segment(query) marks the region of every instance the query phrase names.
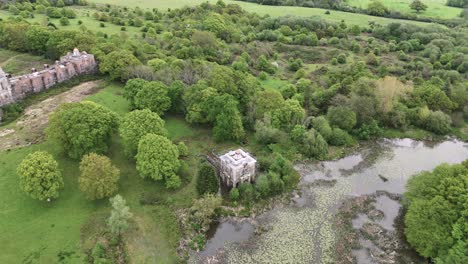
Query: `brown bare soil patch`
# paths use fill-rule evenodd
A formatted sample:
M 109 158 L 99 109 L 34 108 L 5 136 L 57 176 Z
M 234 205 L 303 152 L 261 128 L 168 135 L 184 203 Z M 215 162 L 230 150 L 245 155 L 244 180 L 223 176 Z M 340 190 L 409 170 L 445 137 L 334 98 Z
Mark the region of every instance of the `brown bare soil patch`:
M 100 81 L 92 81 L 80 84 L 63 93 L 51 97 L 34 105 L 32 105 L 26 108 L 24 114 L 15 124 L 4 129 L 0 129 L 0 151 L 11 149 L 38 143 L 44 139 L 44 131 L 47 126 L 49 115 L 60 105 L 64 103 L 79 102 L 96 91 Z

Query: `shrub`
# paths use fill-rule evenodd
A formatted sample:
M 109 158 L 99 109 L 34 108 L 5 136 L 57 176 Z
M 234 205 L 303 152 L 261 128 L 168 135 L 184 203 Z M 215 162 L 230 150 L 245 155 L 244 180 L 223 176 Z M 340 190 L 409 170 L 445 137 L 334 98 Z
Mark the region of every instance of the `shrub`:
M 358 137 L 361 139 L 368 140 L 372 138 L 378 137 L 382 134 L 382 130 L 379 126 L 377 122 L 378 121 L 372 120 L 371 122 L 363 125 L 357 130 Z
M 430 113 L 425 122 L 425 125 L 426 129 L 437 134 L 447 134 L 451 129 L 451 117 L 441 111 L 436 111 Z
M 178 146 L 179 155 L 183 157 L 184 157 L 188 156 L 189 152 L 188 154 L 188 149 L 185 143 L 181 141 L 181 142 L 178 143 L 177 148 Z
M 329 120 L 330 124 L 338 127 L 347 131 L 349 131 L 355 126 L 357 121 L 356 117 L 356 113 L 352 111 L 349 107 L 340 106 L 336 107 L 333 106 L 328 109 L 327 116 L 328 121 Z
M 338 146 L 349 146 L 354 144 L 354 141 L 352 137 L 345 131 L 339 128 L 333 128 L 332 133 L 332 134 L 330 137 L 329 142 L 331 145 Z
M 346 62 L 346 55 L 344 54 L 339 54 L 337 58 L 337 62 L 341 64 L 345 64 Z
M 256 178 L 255 185 L 256 189 L 261 197 L 264 198 L 268 197 L 270 193 L 270 182 L 268 177 L 266 174 L 262 174 Z
M 237 188 L 232 188 L 230 192 L 230 198 L 232 201 L 236 201 L 238 200 L 240 196 L 239 191 Z
M 207 193 L 217 194 L 219 187 L 219 181 L 215 171 L 213 167 L 209 164 L 205 162 L 201 164 L 197 174 L 197 178 L 196 185 L 197 193 L 201 196 Z

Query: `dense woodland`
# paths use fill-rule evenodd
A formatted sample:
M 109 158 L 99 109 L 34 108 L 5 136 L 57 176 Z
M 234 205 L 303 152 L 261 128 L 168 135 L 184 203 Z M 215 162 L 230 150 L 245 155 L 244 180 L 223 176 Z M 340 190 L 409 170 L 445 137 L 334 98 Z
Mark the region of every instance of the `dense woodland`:
M 88 30 L 68 5 L 76 4 L 85 5 L 85 1 L 55 1 L 39 0 L 32 3 L 26 1 L 1 6 L 16 16 L 0 21 L 0 48 L 30 53 L 56 59 L 76 47 L 94 54 L 99 62 L 99 73 L 113 81 L 125 83 L 122 94 L 129 102 L 133 111 L 122 117 L 105 108 L 89 102 L 66 104 L 52 115 L 47 135 L 58 142 L 69 159 L 80 161 L 80 189 L 91 199 L 99 199 L 115 193 L 119 173 L 103 155 L 108 151 L 111 135 L 118 133 L 122 139 L 128 159 L 133 161 L 141 177 L 163 182 L 168 189 L 176 189 L 183 185 L 188 166 L 182 157 L 187 155 L 187 148 L 183 143 L 170 141 L 164 128 L 164 117 L 170 115 L 182 115 L 190 125 L 209 127 L 216 142 L 234 142 L 254 148 L 262 171 L 255 184 L 244 184 L 232 190 L 227 200 L 247 204 L 279 194 L 294 187 L 298 179 L 292 167 L 292 161 L 310 159 L 322 160 L 336 157 L 336 152 L 356 145 L 359 140 L 368 140 L 391 134 L 425 130 L 424 136 L 432 138 L 453 133 L 467 140 L 459 131 L 468 116 L 468 34 L 466 26 L 453 23 L 454 28 L 437 25 L 423 27 L 402 23 L 392 23 L 386 26 L 373 24 L 363 27 L 344 23 L 332 24 L 317 18 L 283 17 L 275 18 L 245 12 L 239 6 L 222 2 L 165 11 L 104 5 L 98 6 L 86 15 L 100 22 L 103 28 L 108 24 L 121 25 L 121 32 L 113 35 Z M 214 195 L 218 182 L 210 166 L 201 165 L 197 189 L 202 198 L 194 204 L 191 222 L 195 233 L 191 247 L 195 249 L 204 247 L 203 233 L 220 202 Z M 58 197 L 61 176 L 58 172 L 49 175 L 50 188 L 36 190 L 31 179 L 35 174 L 27 169 L 34 160 L 44 165 L 40 170 L 57 171 L 55 161 L 45 153 L 38 153 L 28 157 L 18 170 L 22 178 L 22 188 L 34 198 L 44 200 Z M 76 29 L 59 29 L 52 23 L 29 23 L 26 19 L 40 13 L 52 18 L 61 18 L 60 23 L 77 25 Z M 93 172 L 103 169 L 105 190 L 92 186 Z M 312 6 L 337 7 L 340 1 L 319 1 Z M 17 104 L 2 109 L 5 115 L 22 110 Z M 114 197 L 113 206 L 125 211 L 125 202 Z M 268 81 L 280 82 L 278 90 L 261 84 Z M 128 28 L 138 28 L 139 34 L 128 33 Z M 124 228 L 115 227 L 119 237 Z M 305 5 L 311 1 L 297 1 L 296 4 Z M 128 212 L 122 212 L 122 219 L 128 218 Z M 283 4 L 275 0 L 264 4 Z M 427 258 L 440 256 L 423 253 Z

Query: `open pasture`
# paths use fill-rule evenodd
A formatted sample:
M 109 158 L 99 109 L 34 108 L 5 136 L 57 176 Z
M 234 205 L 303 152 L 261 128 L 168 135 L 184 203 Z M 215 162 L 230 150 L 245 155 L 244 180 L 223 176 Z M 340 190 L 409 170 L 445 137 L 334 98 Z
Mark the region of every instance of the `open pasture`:
M 260 15 L 269 15 L 275 17 L 290 15 L 293 15 L 305 17 L 311 17 L 316 16 L 331 22 L 339 22 L 342 20 L 349 24 L 355 24 L 361 26 L 367 26 L 372 21 L 385 25 L 396 21 L 421 25 L 430 25 L 428 23 L 413 21 L 393 19 L 387 18 L 370 16 L 363 14 L 350 13 L 332 10 L 330 10 L 330 15 L 325 15 L 326 9 L 286 6 L 269 6 L 239 1 L 225 0 L 226 3 L 234 3 L 239 5 L 247 11 L 257 13 Z M 185 6 L 192 6 L 200 4 L 208 1 L 207 0 L 180 0 L 176 1 L 170 0 L 138 0 L 132 1 L 132 4 L 124 0 L 90 0 L 90 2 L 100 4 L 109 4 L 134 7 L 149 8 L 157 8 L 163 11 L 167 10 L 169 8 L 179 8 Z M 208 0 L 210 3 L 216 3 L 216 0 Z

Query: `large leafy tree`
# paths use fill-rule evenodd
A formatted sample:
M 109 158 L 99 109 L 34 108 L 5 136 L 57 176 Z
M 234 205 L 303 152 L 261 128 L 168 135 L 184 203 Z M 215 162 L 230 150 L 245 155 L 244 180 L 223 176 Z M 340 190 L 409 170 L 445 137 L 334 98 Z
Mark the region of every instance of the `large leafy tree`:
M 201 164 L 197 175 L 196 188 L 199 195 L 203 195 L 207 193 L 211 193 L 214 194 L 218 192 L 219 186 L 219 181 L 213 166 L 205 162 Z
M 108 150 L 108 146 L 111 134 L 116 130 L 118 123 L 118 119 L 115 113 L 104 107 L 92 102 L 87 101 L 79 103 L 70 103 L 61 105 L 50 117 L 49 126 L 46 131 L 48 137 L 58 142 L 64 151 L 70 158 L 79 159 L 85 154 L 93 152 L 100 154 L 104 153 Z
M 136 110 L 129 113 L 123 118 L 119 127 L 119 132 L 124 144 L 125 149 L 125 153 L 130 157 L 134 157 L 136 154 L 138 148 L 138 144 L 141 138 L 147 134 L 155 134 L 163 136 L 166 136 L 167 132 L 164 126 L 164 121 L 155 113 L 147 109 L 142 110 Z
M 404 218 L 405 226 L 405 233 L 408 241 L 423 257 L 435 258 L 442 263 L 464 263 L 464 261 L 456 262 L 459 260 L 467 260 L 468 256 L 465 245 L 468 238 L 468 198 L 467 194 L 468 186 L 468 163 L 466 160 L 463 165 L 452 165 L 444 164 L 439 166 L 432 172 L 423 172 L 410 179 L 407 186 L 407 191 L 404 195 L 404 203 L 408 210 Z
M 20 180 L 20 188 L 31 197 L 42 201 L 59 197 L 59 189 L 63 187 L 63 178 L 58 166 L 58 164 L 50 154 L 42 151 L 38 151 L 30 154 L 21 162 L 17 169 Z
M 91 154 L 85 155 L 81 161 L 79 169 L 81 173 L 78 181 L 80 190 L 84 192 L 88 198 L 92 200 L 101 199 L 113 195 L 118 189 L 117 183 L 120 176 L 120 172 L 118 168 L 111 164 L 111 160 L 107 157 L 92 153 Z
M 130 103 L 130 107 L 133 109 L 137 108 L 136 107 L 135 102 L 135 97 L 136 95 L 143 87 L 148 81 L 139 78 L 135 78 L 127 81 L 126 85 L 124 86 L 123 95 Z
M 148 109 L 158 114 L 159 115 L 163 115 L 165 111 L 169 109 L 171 105 L 171 100 L 168 94 L 168 90 L 167 86 L 160 82 L 156 82 L 152 81 L 154 82 L 149 82 L 145 83 L 141 89 L 137 92 L 134 98 L 134 104 L 137 109 Z
M 128 220 L 133 216 L 129 209 L 124 198 L 120 195 L 116 195 L 116 196 L 110 199 L 111 204 L 112 208 L 110 217 L 108 218 L 107 223 L 111 232 L 120 240 L 121 236 L 128 228 Z
M 245 132 L 243 127 L 241 115 L 237 107 L 237 102 L 233 99 L 227 101 L 221 111 L 216 117 L 215 125 L 213 129 L 213 133 L 215 140 L 219 141 L 228 140 L 232 140 L 239 141 L 245 136 Z
M 182 182 L 177 174 L 180 165 L 178 148 L 168 139 L 166 137 L 154 134 L 148 134 L 140 140 L 138 147 L 138 153 L 136 156 L 136 167 L 138 171 L 143 178 L 150 178 L 154 180 L 163 180 L 167 188 L 178 188 Z
M 302 123 L 305 116 L 305 111 L 297 100 L 293 99 L 288 99 L 277 109 L 271 113 L 271 117 L 272 125 L 277 128 L 283 129 L 287 131 L 291 130 L 295 125 Z
M 125 70 L 130 66 L 136 66 L 142 64 L 130 51 L 126 50 L 119 50 L 117 51 L 113 51 L 103 57 L 100 63 L 100 69 L 101 73 L 105 73 L 109 74 L 111 79 L 114 80 L 121 79 Z

